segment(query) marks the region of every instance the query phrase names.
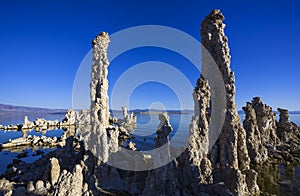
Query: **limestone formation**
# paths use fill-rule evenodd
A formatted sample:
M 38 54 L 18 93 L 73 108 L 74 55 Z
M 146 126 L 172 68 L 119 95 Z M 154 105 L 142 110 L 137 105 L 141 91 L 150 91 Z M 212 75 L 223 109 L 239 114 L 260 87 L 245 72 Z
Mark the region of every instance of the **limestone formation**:
M 289 117 L 288 110 L 284 109 L 278 108 L 279 116 L 278 128 L 277 133 L 281 141 L 285 142 L 289 142 L 292 137 L 294 133 L 292 132 L 296 131 L 297 127 L 293 126 L 291 122 Z
M 253 187 L 257 188 L 257 186 L 250 185 L 248 179 L 251 175 L 255 175 L 251 169 L 250 171 L 250 161 L 246 144 L 246 132 L 242 126 L 241 121 L 236 109 L 235 98 L 235 91 L 236 91 L 234 83 L 235 81 L 234 74 L 231 70 L 230 65 L 230 57 L 228 43 L 228 39 L 225 35 L 224 31 L 225 27 L 223 23 L 224 17 L 220 11 L 221 10 L 213 10 L 205 19 L 202 23 L 201 33 L 202 43 L 205 49 L 209 52 L 216 63 L 223 78 L 226 94 L 226 102 L 225 119 L 223 127 L 216 143 L 213 147 L 210 153 L 210 159 L 212 163 L 214 183 L 221 182 L 223 181 L 228 187 L 231 192 L 236 195 L 242 195 L 251 193 L 253 194 L 259 191 Z M 210 62 L 203 61 L 203 63 L 208 63 Z M 251 182 L 251 184 L 255 183 L 257 182 Z
M 64 146 L 66 142 L 66 140 L 70 137 L 77 137 L 78 135 L 77 129 L 75 129 L 75 126 L 69 126 L 66 128 L 64 128 L 64 131 L 60 137 L 46 137 L 45 135 L 39 136 L 33 135 L 27 135 L 27 131 L 26 130 L 22 130 L 22 137 L 14 139 L 9 139 L 7 142 L 0 144 L 0 149 L 12 149 L 16 147 L 21 148 L 31 147 L 38 147 L 36 146 L 47 147 Z
M 77 120 L 76 125 L 90 125 L 90 111 L 88 110 L 81 110 L 81 111 Z
M 76 124 L 77 118 L 78 115 L 76 111 L 69 109 L 65 115 L 65 117 L 60 124 L 61 126 L 65 126 L 74 125 Z
M 273 112 L 271 107 L 266 105 L 262 103 L 261 99 L 258 97 L 254 97 L 251 103 L 249 101 L 243 109 L 246 115 L 243 124 L 246 131 L 247 145 L 249 153 L 250 158 L 253 163 L 262 163 L 268 160 L 268 155 L 267 146 L 275 146 L 278 142 L 276 131 L 277 127 L 276 126 L 276 114 Z
M 133 112 L 132 112 L 129 114 L 126 107 L 122 107 L 123 115 L 123 119 L 118 119 L 118 121 L 117 121 L 119 125 L 119 126 L 123 127 L 129 131 L 132 132 L 136 127 L 136 116 L 133 115 Z
M 38 180 L 36 183 L 34 192 L 32 193 L 39 195 L 46 195 L 48 192 L 43 181 L 42 180 Z
M 169 135 L 173 129 L 171 125 L 170 124 L 169 117 L 167 113 L 165 113 L 167 112 L 159 114 L 160 125 L 159 123 L 156 133 L 157 135 L 154 140 L 155 140 L 155 147 L 157 148 L 162 146 L 166 144 L 169 145 Z
M 160 163 L 168 162 L 166 161 L 171 157 L 170 150 L 170 146 L 169 135 L 172 131 L 173 129 L 170 123 L 168 114 L 165 112 L 160 114 L 159 115 L 160 124 L 159 124 L 156 132 L 157 136 L 154 139 L 154 147 L 160 149 L 157 151 L 157 155 L 154 157 L 155 159 L 156 164 L 160 165 L 164 165 Z
M 45 130 L 48 128 L 47 123 L 47 121 L 45 119 L 41 118 L 37 118 L 34 122 L 35 126 Z
M 60 168 L 59 161 L 54 157 L 50 159 L 50 178 L 52 186 L 53 186 L 57 183 L 60 173 Z
M 111 127 L 109 122 L 110 116 L 108 102 L 108 81 L 107 79 L 109 62 L 107 56 L 107 51 L 108 45 L 110 41 L 109 37 L 107 33 L 103 32 L 98 35 L 92 42 L 93 46 L 93 59 L 91 79 L 90 88 L 91 104 L 90 109 L 91 127 L 91 131 L 89 137 L 90 139 L 87 144 L 88 146 L 93 152 L 95 156 L 98 156 L 99 160 L 103 162 L 107 162 L 110 153 L 117 151 L 118 147 L 118 131 L 115 127 Z
M 189 157 L 192 161 L 192 166 L 197 167 L 201 174 L 195 174 L 200 176 L 200 182 L 205 184 L 212 183 L 212 170 L 210 161 L 207 157 L 209 150 L 209 117 L 210 101 L 211 97 L 210 88 L 208 82 L 204 79 L 202 75 L 201 75 L 197 82 L 196 86 L 194 90 L 193 95 L 195 107 L 194 111 L 195 111 L 190 128 L 190 133 L 188 145 Z M 204 165 L 202 164 L 207 163 Z
M 14 183 L 10 182 L 4 178 L 5 179 L 0 179 L 0 194 L 3 195 L 8 196 L 12 195 Z
M 62 171 L 62 173 L 59 178 L 56 187 L 55 185 L 54 195 L 60 196 L 71 195 L 82 195 L 83 183 L 83 179 L 82 168 L 80 165 L 76 165 L 71 173 L 65 170 Z
M 89 113 L 89 111 L 83 111 L 82 115 L 84 115 L 85 120 L 78 120 L 78 115 L 76 111 L 69 109 L 66 113 L 64 118 L 61 123 L 60 121 L 56 119 L 57 120 L 46 120 L 42 118 L 38 118 L 34 121 L 33 122 L 29 121 L 28 116 L 24 116 L 24 123 L 15 125 L 11 124 L 6 126 L 0 125 L 0 129 L 7 130 L 24 130 L 35 129 L 39 131 L 41 131 L 51 129 L 68 126 L 72 126 L 79 122 L 83 122 L 86 121 L 87 115 L 86 117 L 86 113 Z M 83 117 L 84 116 L 80 117 L 83 118 Z
M 24 121 L 22 127 L 22 129 L 32 129 L 34 127 L 34 123 L 28 120 L 28 116 L 24 116 Z
M 180 191 L 179 186 L 182 186 L 177 178 L 176 174 L 180 168 L 176 168 L 176 161 L 171 161 L 168 165 L 161 164 L 167 162 L 167 160 L 171 158 L 170 146 L 169 135 L 173 129 L 170 123 L 168 114 L 165 112 L 158 115 L 160 122 L 157 129 L 156 133 L 157 135 L 154 140 L 156 149 L 159 149 L 154 156 L 154 160 L 155 164 L 159 165 L 163 165 L 163 166 L 153 170 L 149 171 L 148 175 L 145 181 L 145 187 L 141 195 L 151 195 L 154 193 L 152 192 L 159 193 L 162 195 L 180 195 Z M 150 159 L 151 160 L 152 156 Z

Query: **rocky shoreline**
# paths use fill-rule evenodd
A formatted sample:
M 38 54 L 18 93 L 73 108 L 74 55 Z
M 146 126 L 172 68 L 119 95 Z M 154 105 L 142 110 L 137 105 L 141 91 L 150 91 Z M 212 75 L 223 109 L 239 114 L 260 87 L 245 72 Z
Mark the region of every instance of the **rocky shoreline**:
M 47 130 L 53 128 L 61 128 L 69 126 L 75 126 L 77 117 L 77 112 L 70 109 L 71 110 L 67 110 L 65 117 L 61 122 L 58 120 L 46 120 L 42 118 L 38 118 L 34 121 L 32 122 L 28 120 L 28 116 L 24 116 L 24 120 L 22 124 L 19 124 L 15 125 L 11 124 L 6 126 L 0 125 L 0 129 L 5 130 L 27 130 L 31 129 L 42 130 Z
M 211 144 L 210 125 L 212 121 L 211 112 L 214 102 L 214 94 L 215 86 L 201 74 L 197 82 L 193 93 L 195 108 L 195 112 L 190 127 L 187 147 L 180 153 L 169 144 L 169 135 L 173 129 L 168 115 L 164 113 L 159 115 L 160 124 L 158 126 L 154 143 L 155 147 L 163 150 L 156 154 L 147 154 L 137 150 L 134 143 L 129 143 L 124 152 L 122 145 L 130 136 L 137 119 L 124 108 L 123 112 L 124 118 L 120 120 L 110 117 L 108 102 L 108 66 L 107 49 L 110 41 L 107 33 L 100 33 L 93 41 L 93 58 L 91 87 L 91 106 L 90 111 L 82 111 L 80 115 L 75 115 L 71 111 L 67 113 L 68 118 L 63 121 L 64 125 L 76 124 L 76 131 L 66 132 L 64 139 L 64 145 L 58 145 L 56 150 L 44 155 L 38 160 L 30 164 L 18 161 L 10 165 L 0 181 L 0 192 L 5 195 L 153 195 L 270 195 L 266 192 L 263 192 L 258 182 L 258 166 L 275 164 L 300 165 L 300 129 L 295 123 L 290 122 L 288 110 L 278 108 L 280 115 L 278 122 L 276 116 L 271 107 L 263 103 L 260 98 L 256 97 L 243 108 L 246 115 L 243 124 L 236 109 L 235 96 L 236 91 L 234 74 L 230 66 L 230 56 L 227 38 L 224 33 L 225 25 L 222 21 L 225 19 L 220 10 L 213 10 L 203 21 L 201 27 L 201 36 L 203 45 L 215 61 L 217 66 L 216 71 L 222 75 L 221 79 L 224 84 L 225 102 L 225 120 L 218 138 L 215 143 Z M 27 138 L 20 143 L 43 145 L 48 142 L 49 138 Z M 44 121 L 30 122 L 25 118 L 22 128 L 37 126 L 42 127 L 49 124 Z M 127 166 L 136 170 L 127 170 L 111 166 L 112 160 L 116 161 L 125 168 Z M 211 63 L 203 58 L 203 66 L 210 67 Z M 151 168 L 147 170 L 138 170 L 140 167 Z M 11 143 L 18 143 L 20 140 L 12 140 Z M 160 165 L 154 169 L 150 165 Z M 59 143 L 58 138 L 54 143 Z M 210 69 L 204 71 L 209 73 Z

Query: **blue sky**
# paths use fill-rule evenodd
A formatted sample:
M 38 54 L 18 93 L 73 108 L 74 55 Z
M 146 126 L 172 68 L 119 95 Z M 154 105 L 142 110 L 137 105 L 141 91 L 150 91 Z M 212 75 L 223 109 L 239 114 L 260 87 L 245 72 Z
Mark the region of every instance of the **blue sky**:
M 163 25 L 181 30 L 200 40 L 199 30 L 201 21 L 213 9 L 221 9 L 226 19 L 226 33 L 229 38 L 232 59 L 232 68 L 235 72 L 237 91 L 236 100 L 239 109 L 254 96 L 260 96 L 263 101 L 274 108 L 281 107 L 293 110 L 300 110 L 300 76 L 299 54 L 300 38 L 300 5 L 298 1 L 283 0 L 273 1 L 229 1 L 217 0 L 212 2 L 207 0 L 181 1 L 176 0 L 168 1 L 157 0 L 145 1 L 138 0 L 116 1 L 59 1 L 55 0 L 35 1 L 11 1 L 0 1 L 0 64 L 1 68 L 0 85 L 0 103 L 53 108 L 70 108 L 72 104 L 72 91 L 74 79 L 78 68 L 82 60 L 91 47 L 91 41 L 100 31 L 106 31 L 111 34 L 126 28 L 139 25 Z M 188 65 L 185 59 L 181 59 L 168 51 L 145 48 L 138 51 L 129 51 L 111 64 L 111 70 L 116 70 L 114 75 L 110 75 L 111 86 L 121 73 L 118 68 L 118 62 L 129 66 L 134 63 L 152 60 L 168 61 L 170 63 L 176 63 L 176 68 L 180 69 L 194 84 L 200 74 Z M 154 102 L 164 101 L 168 108 L 176 108 L 176 96 L 166 87 L 155 84 L 146 84 L 137 89 L 132 96 L 131 108 L 147 107 Z M 169 106 L 166 99 L 167 96 L 171 96 Z

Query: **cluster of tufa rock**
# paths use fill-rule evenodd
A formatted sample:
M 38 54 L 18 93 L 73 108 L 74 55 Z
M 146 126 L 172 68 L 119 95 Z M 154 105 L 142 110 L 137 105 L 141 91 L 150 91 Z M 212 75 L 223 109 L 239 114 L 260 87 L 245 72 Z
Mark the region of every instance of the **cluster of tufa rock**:
M 278 108 L 279 116 L 279 123 L 276 119 L 276 114 L 271 107 L 263 103 L 259 97 L 254 97 L 251 103 L 249 101 L 243 109 L 246 115 L 244 122 L 244 126 L 247 134 L 247 145 L 249 153 L 251 160 L 251 162 L 260 164 L 263 163 L 283 163 L 287 164 L 294 163 L 300 163 L 300 156 L 299 151 L 300 145 L 300 134 L 299 127 L 294 123 L 290 121 L 288 111 L 284 109 Z
M 264 162 L 268 159 L 268 155 L 267 146 L 273 146 L 279 142 L 277 137 L 276 130 L 277 129 L 276 122 L 276 116 L 275 112 L 273 112 L 271 107 L 266 105 L 262 103 L 261 99 L 259 97 L 255 97 L 251 102 L 247 102 L 246 106 L 242 108 L 246 114 L 243 124 L 247 134 L 247 145 L 251 162 L 256 163 L 260 163 Z
M 123 127 L 127 130 L 131 132 L 136 128 L 136 120 L 137 122 L 136 115 L 135 117 L 132 111 L 130 114 L 129 114 L 126 107 L 122 107 L 123 115 L 123 119 L 117 119 L 117 124 L 118 122 L 119 126 Z
M 65 128 L 64 131 L 60 137 L 48 137 L 44 135 L 40 136 L 33 135 L 27 135 L 27 132 L 23 130 L 22 132 L 23 136 L 19 138 L 13 139 L 9 139 L 7 142 L 0 144 L 0 150 L 7 149 L 12 149 L 17 148 L 21 149 L 30 147 L 34 148 L 41 147 L 45 147 L 50 148 L 58 146 L 63 146 L 66 144 L 66 140 L 70 137 L 73 137 L 78 135 L 77 131 L 74 131 L 76 127 L 70 127 L 69 129 Z
M 65 117 L 60 123 L 57 119 L 55 120 L 46 120 L 42 118 L 36 118 L 36 120 L 32 122 L 33 121 L 29 121 L 28 116 L 24 116 L 24 119 L 23 124 L 13 125 L 4 126 L 0 125 L 0 129 L 7 130 L 26 130 L 30 129 L 43 130 L 54 129 L 52 128 L 61 127 L 72 126 L 76 125 L 77 119 L 78 119 L 78 115 L 76 111 L 70 109 L 66 112 Z

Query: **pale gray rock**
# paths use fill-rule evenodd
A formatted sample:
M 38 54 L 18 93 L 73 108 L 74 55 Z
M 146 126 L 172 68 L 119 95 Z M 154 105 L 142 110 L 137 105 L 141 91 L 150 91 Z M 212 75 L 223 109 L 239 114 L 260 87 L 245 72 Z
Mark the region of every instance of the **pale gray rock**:
M 272 111 L 272 107 L 269 106 L 263 103 L 259 97 L 254 97 L 252 101 L 252 105 L 255 110 L 256 115 L 257 119 L 258 128 L 259 128 L 261 135 L 262 142 L 268 144 L 272 145 L 276 145 L 279 141 L 276 132 L 277 127 L 276 124 L 276 114 Z
M 50 178 L 52 186 L 53 186 L 57 183 L 60 173 L 60 167 L 58 159 L 57 159 L 54 157 L 50 159 Z
M 34 122 L 35 126 L 40 128 L 44 130 L 46 130 L 48 128 L 47 121 L 45 119 L 41 118 L 37 118 Z
M 135 117 L 132 111 L 129 115 L 127 108 L 126 107 L 122 107 L 123 117 L 123 119 L 118 119 L 117 121 L 119 125 L 119 126 L 123 127 L 129 131 L 132 132 L 136 127 L 136 120 L 137 122 L 136 115 Z
M 78 115 L 79 114 L 75 111 L 70 109 L 68 110 L 67 111 L 65 115 L 65 117 L 60 124 L 60 126 L 66 126 L 75 125 L 77 121 Z
M 46 189 L 43 181 L 41 180 L 39 180 L 36 182 L 35 189 L 34 193 L 40 195 L 46 195 L 48 193 L 47 189 Z
M 72 172 L 69 172 L 65 170 L 63 170 L 58 180 L 58 182 L 56 186 L 55 185 L 54 195 L 58 196 L 73 195 L 82 195 L 83 181 L 83 177 L 82 168 L 81 166 L 77 164 L 74 168 Z
M 289 142 L 292 137 L 293 133 L 293 127 L 290 121 L 290 119 L 289 115 L 288 110 L 279 108 L 277 109 L 280 114 L 279 115 L 279 119 L 277 132 L 279 137 L 281 141 L 285 142 Z
M 259 97 L 254 97 L 251 103 L 249 101 L 243 109 L 246 115 L 243 124 L 246 131 L 247 145 L 250 158 L 253 163 L 262 163 L 267 161 L 268 157 L 268 153 L 267 146 L 276 146 L 279 141 L 276 132 L 277 127 L 276 126 L 276 114 L 273 112 L 271 107 L 263 103 Z
M 24 116 L 24 121 L 22 125 L 22 129 L 32 129 L 34 127 L 34 123 L 28 120 L 28 116 Z
M 132 151 L 136 151 L 137 150 L 135 146 L 137 145 L 131 141 L 128 143 L 128 148 L 132 150 Z
M 193 171 L 193 176 L 199 176 L 201 183 L 205 184 L 212 183 L 212 166 L 210 161 L 207 157 L 209 148 L 209 123 L 210 101 L 211 97 L 210 88 L 208 82 L 204 79 L 202 75 L 201 75 L 197 82 L 196 86 L 193 93 L 194 103 L 194 109 L 195 113 L 192 120 L 190 127 L 190 134 L 188 142 L 188 153 L 189 158 L 192 162 L 193 167 L 196 167 L 197 169 Z
M 152 195 L 155 193 L 161 195 L 171 195 L 180 196 L 179 182 L 176 176 L 177 171 L 176 166 L 176 161 L 172 161 L 168 164 L 153 170 L 149 171 L 148 175 L 145 182 L 145 187 L 141 195 Z M 170 150 L 170 146 L 169 135 L 173 129 L 170 123 L 168 114 L 165 112 L 159 114 L 160 123 L 158 126 L 156 133 L 157 135 L 154 140 L 155 142 L 155 148 L 159 148 L 154 157 L 154 161 L 156 165 L 161 165 L 166 162 L 171 158 Z M 147 160 L 147 157 L 144 157 L 146 161 L 150 161 L 151 157 Z
M 4 178 L 2 179 L 0 179 L 0 194 L 7 196 L 8 196 L 12 195 L 14 186 L 14 183 L 9 182 L 9 181 Z
M 9 141 L 2 144 L 0 144 L 0 148 L 10 148 L 22 146 L 45 146 L 52 147 L 57 145 L 62 141 L 57 141 L 59 140 L 55 137 L 48 137 L 44 136 L 38 137 L 40 136 L 34 136 L 28 135 L 27 137 L 23 137 L 14 139 L 12 140 L 10 139 Z
M 108 101 L 108 81 L 107 79 L 109 62 L 107 56 L 107 51 L 108 45 L 110 41 L 108 34 L 102 31 L 92 42 L 93 46 L 93 59 L 91 79 L 90 88 L 91 103 L 90 114 L 91 130 L 89 134 L 87 134 L 88 141 L 86 140 L 88 147 L 99 160 L 103 162 L 107 162 L 110 153 L 117 151 L 118 147 L 118 130 L 113 127 L 109 127 L 110 123 L 109 122 L 110 117 Z
M 90 111 L 88 110 L 81 110 L 76 124 L 79 125 L 90 125 Z
M 35 191 L 35 189 L 34 185 L 32 181 L 29 181 L 27 185 L 27 192 L 31 192 Z
M 155 147 L 157 148 L 162 146 L 166 144 L 169 145 L 169 135 L 173 129 L 171 125 L 170 124 L 169 117 L 167 113 L 165 112 L 160 114 L 159 115 L 160 124 L 158 126 L 156 133 L 157 135 L 154 140 L 155 142 Z
M 246 171 L 250 169 L 250 159 L 248 153 L 246 142 L 246 133 L 243 127 L 239 116 L 236 109 L 235 98 L 235 81 L 234 74 L 230 67 L 230 57 L 228 43 L 228 39 L 224 34 L 225 24 L 223 23 L 224 17 L 220 10 L 213 10 L 205 19 L 202 23 L 201 33 L 202 43 L 205 48 L 211 55 L 215 61 L 223 78 L 226 92 L 226 102 L 225 119 L 222 130 L 216 143 L 212 148 L 210 155 L 210 159 L 212 164 L 214 183 L 220 182 L 224 182 L 225 184 L 234 195 L 243 195 L 251 193 L 248 186 Z M 209 123 L 209 118 L 205 120 Z M 202 63 L 210 63 L 205 61 Z

